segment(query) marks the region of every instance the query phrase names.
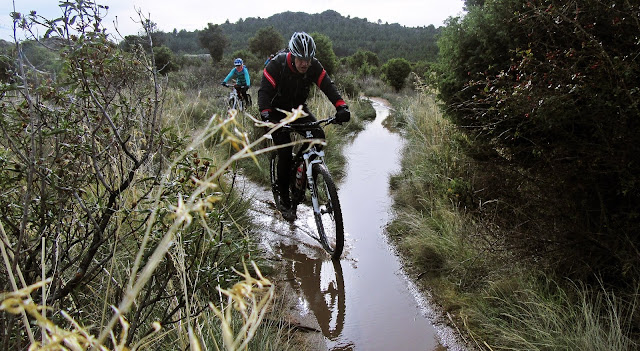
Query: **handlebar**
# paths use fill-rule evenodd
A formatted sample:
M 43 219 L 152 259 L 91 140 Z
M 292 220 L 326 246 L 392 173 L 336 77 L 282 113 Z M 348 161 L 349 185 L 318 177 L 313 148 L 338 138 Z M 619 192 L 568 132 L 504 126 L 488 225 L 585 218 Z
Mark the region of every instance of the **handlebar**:
M 222 81 L 222 85 L 226 87 L 241 88 L 246 88 L 246 86 L 244 85 L 230 84 L 223 82 Z
M 296 131 L 304 131 L 309 130 L 322 125 L 326 125 L 335 123 L 336 116 L 332 116 L 325 119 L 304 123 L 293 123 L 287 124 L 282 126 L 282 128 L 288 129 Z

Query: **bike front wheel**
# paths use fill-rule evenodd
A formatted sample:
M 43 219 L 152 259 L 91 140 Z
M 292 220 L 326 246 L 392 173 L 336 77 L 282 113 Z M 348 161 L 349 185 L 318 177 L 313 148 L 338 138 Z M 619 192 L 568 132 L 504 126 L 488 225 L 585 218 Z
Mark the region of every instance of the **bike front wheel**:
M 276 151 L 272 151 L 270 159 L 270 176 L 271 186 L 274 202 L 276 208 L 280 208 L 280 195 L 278 189 L 278 179 L 277 170 L 278 154 Z
M 342 213 L 335 184 L 326 166 L 319 164 L 313 164 L 312 171 L 313 180 L 312 191 L 312 204 L 320 241 L 325 250 L 330 254 L 333 259 L 339 259 L 342 253 L 344 245 L 344 233 Z

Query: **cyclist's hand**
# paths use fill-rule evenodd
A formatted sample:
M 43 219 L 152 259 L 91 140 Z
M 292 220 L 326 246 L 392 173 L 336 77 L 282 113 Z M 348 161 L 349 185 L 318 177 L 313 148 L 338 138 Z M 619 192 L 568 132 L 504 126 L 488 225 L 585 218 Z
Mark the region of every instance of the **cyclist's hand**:
M 342 105 L 338 107 L 337 106 L 337 111 L 335 117 L 335 121 L 337 124 L 341 124 L 350 120 L 351 115 L 347 105 Z
M 223 81 L 221 83 L 222 86 L 227 86 L 227 83 Z
M 271 122 L 270 119 L 270 114 L 268 110 L 265 110 L 261 112 L 261 119 L 265 122 Z

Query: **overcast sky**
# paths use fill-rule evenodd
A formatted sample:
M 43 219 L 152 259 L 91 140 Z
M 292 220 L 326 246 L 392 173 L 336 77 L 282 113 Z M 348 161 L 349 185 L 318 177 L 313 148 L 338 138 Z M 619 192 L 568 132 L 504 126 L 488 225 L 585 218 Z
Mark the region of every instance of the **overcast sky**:
M 221 24 L 228 20 L 234 24 L 240 18 L 256 17 L 267 18 L 274 14 L 287 11 L 312 13 L 320 13 L 326 10 L 334 10 L 344 16 L 364 18 L 371 22 L 396 23 L 410 27 L 433 25 L 439 27 L 448 17 L 462 15 L 463 0 L 332 0 L 299 1 L 242 0 L 238 1 L 224 0 L 97 0 L 98 3 L 109 6 L 109 10 L 104 22 L 110 33 L 115 35 L 113 24 L 117 18 L 117 27 L 122 35 L 137 34 L 140 28 L 138 22 L 137 8 L 157 24 L 160 30 L 168 32 L 174 29 L 191 31 L 205 28 L 208 23 Z M 1 0 L 0 5 L 0 39 L 13 40 L 13 26 L 10 14 L 14 10 L 23 14 L 35 9 L 38 14 L 50 19 L 55 18 L 61 14 L 58 0 Z

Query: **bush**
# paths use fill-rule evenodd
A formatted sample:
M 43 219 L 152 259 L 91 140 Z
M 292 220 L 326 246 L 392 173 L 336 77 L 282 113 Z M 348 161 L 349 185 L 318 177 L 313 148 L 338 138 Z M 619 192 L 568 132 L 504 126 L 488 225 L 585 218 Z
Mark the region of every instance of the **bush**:
M 347 96 L 354 97 L 358 97 L 360 90 L 357 85 L 356 78 L 353 74 L 340 74 L 335 77 L 335 82 L 342 94 Z
M 158 77 L 149 57 L 139 50 L 128 52 L 120 50 L 101 29 L 98 11 L 103 8 L 92 3 L 66 3 L 66 17 L 50 21 L 32 15 L 20 22 L 36 26 L 42 22 L 49 26 L 41 30 L 50 34 L 58 45 L 47 52 L 62 68 L 55 75 L 25 66 L 24 74 L 13 75 L 16 85 L 0 85 L 3 109 L 0 119 L 0 186 L 5 190 L 0 198 L 0 233 L 3 250 L 7 247 L 12 261 L 0 266 L 0 290 L 19 294 L 15 285 L 46 286 L 33 300 L 42 301 L 59 322 L 61 310 L 77 322 L 101 333 L 101 341 L 107 344 L 109 334 L 129 345 L 150 333 L 152 322 L 158 322 L 164 329 L 162 338 L 154 341 L 161 350 L 183 335 L 171 327 L 182 322 L 189 324 L 220 297 L 215 286 L 229 287 L 238 279 L 232 269 L 242 267 L 242 259 L 252 259 L 253 245 L 247 235 L 249 220 L 245 215 L 248 202 L 239 198 L 223 176 L 232 164 L 227 157 L 218 157 L 202 147 L 206 140 L 229 140 L 240 146 L 244 142 L 224 133 L 232 119 L 209 119 L 202 134 L 180 128 L 163 108 L 175 105 L 167 94 L 166 81 Z M 2 331 L 0 344 L 13 349 L 25 349 L 25 330 L 32 327 L 15 323 L 4 308 L 0 316 Z M 96 23 L 84 23 L 79 33 L 69 33 L 61 24 L 80 15 L 96 19 Z M 120 316 L 123 328 L 120 334 L 113 329 Z M 14 281 L 19 271 L 22 283 Z
M 406 59 L 400 58 L 390 59 L 382 68 L 383 73 L 384 72 L 387 83 L 393 87 L 396 91 L 400 91 L 404 87 L 406 79 L 411 71 L 411 65 Z
M 463 20 L 455 19 L 450 21 L 439 42 L 441 54 L 439 84 L 440 98 L 447 104 L 449 116 L 470 135 L 470 151 L 477 159 L 491 162 L 478 187 L 492 190 L 483 192 L 487 199 L 496 199 L 497 211 L 504 211 L 500 225 L 513 228 L 514 242 L 529 241 L 528 254 L 545 256 L 551 265 L 562 272 L 587 277 L 595 272 L 608 276 L 607 283 L 630 284 L 640 276 L 637 248 L 640 244 L 640 144 L 638 114 L 640 83 L 636 78 L 640 72 L 640 63 L 633 59 L 640 52 L 634 34 L 640 32 L 639 22 L 630 19 L 640 15 L 640 7 L 624 1 L 603 2 L 592 0 L 574 0 L 566 2 L 520 1 L 486 1 L 483 6 L 473 6 Z
M 153 50 L 156 68 L 160 74 L 167 75 L 169 72 L 177 70 L 179 67 L 174 56 L 172 51 L 168 47 L 164 46 L 154 47 Z
M 333 49 L 333 45 L 329 37 L 320 33 L 315 32 L 310 34 L 314 39 L 316 46 L 316 58 L 320 61 L 324 68 L 330 76 L 334 74 L 337 70 L 338 62 L 337 58 Z

